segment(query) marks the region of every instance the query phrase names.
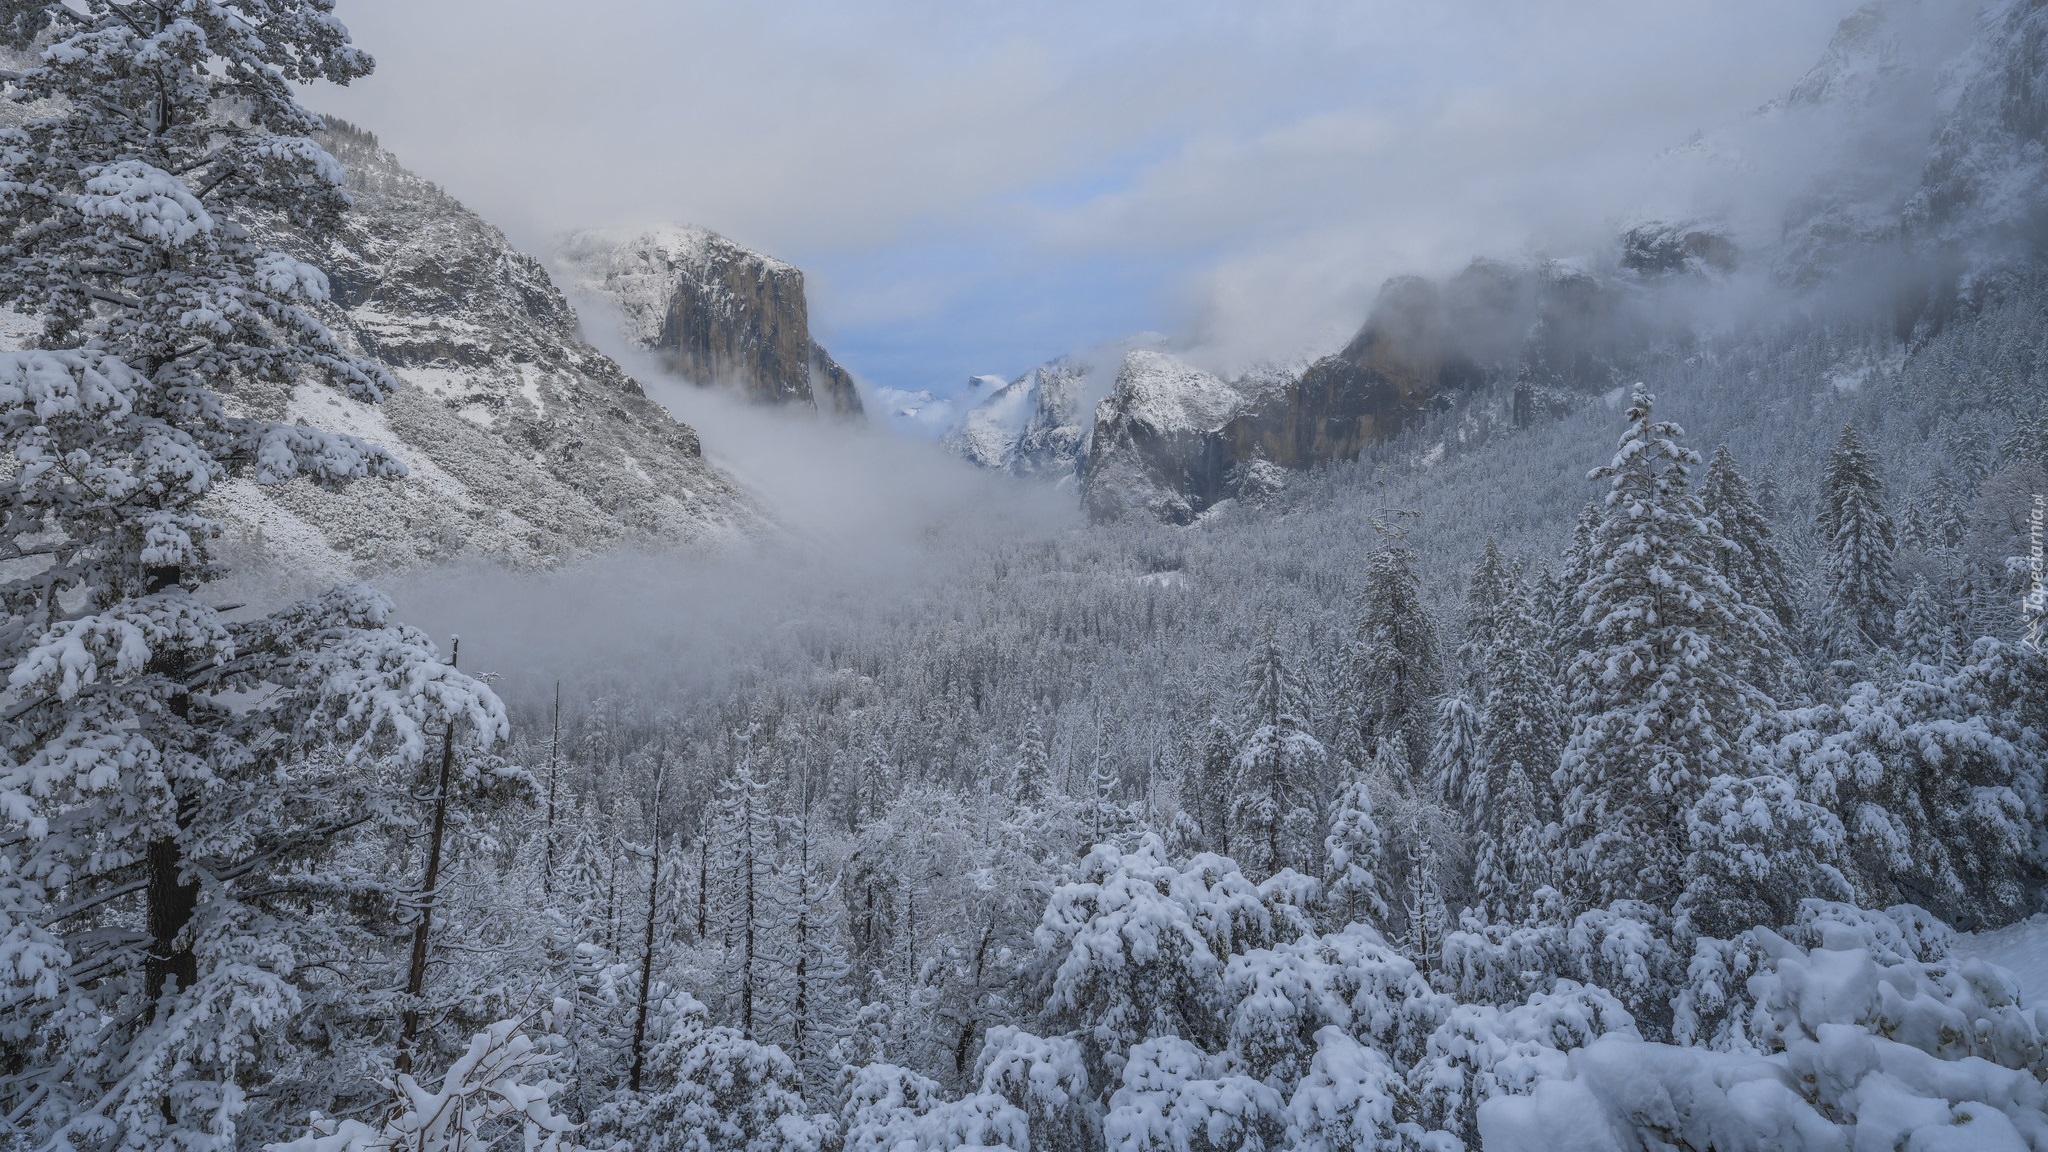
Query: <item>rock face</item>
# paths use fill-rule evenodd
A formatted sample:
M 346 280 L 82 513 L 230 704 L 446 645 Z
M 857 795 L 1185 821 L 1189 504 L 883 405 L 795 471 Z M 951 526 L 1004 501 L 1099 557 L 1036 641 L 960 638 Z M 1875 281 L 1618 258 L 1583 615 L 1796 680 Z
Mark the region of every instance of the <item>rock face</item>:
M 243 479 L 226 486 L 214 510 L 243 548 L 308 576 L 331 579 L 382 573 L 427 562 L 477 556 L 537 567 L 589 550 L 622 544 L 727 540 L 762 528 L 761 514 L 731 480 L 703 460 L 696 433 L 650 400 L 616 363 L 577 338 L 577 317 L 538 262 L 510 248 L 501 232 L 401 165 L 368 134 L 336 123 L 321 141 L 345 167 L 355 205 L 336 234 L 316 248 L 284 235 L 279 241 L 328 271 L 333 301 L 325 319 L 341 338 L 390 366 L 400 386 L 384 403 L 368 407 L 315 384 L 289 390 L 263 385 L 238 385 L 233 401 L 274 417 L 284 415 L 380 441 L 408 463 L 413 475 L 400 483 L 361 483 L 335 494 L 297 483 L 265 488 Z
M 1589 391 L 1609 389 L 1655 330 L 1639 307 L 1635 285 L 1596 277 L 1556 262 L 1515 265 L 1477 260 L 1447 282 L 1402 276 L 1384 286 L 1359 334 L 1340 351 L 1297 370 L 1268 367 L 1227 383 L 1155 351 L 1128 355 L 1113 392 L 1098 408 L 1083 479 L 1089 507 L 1096 515 L 1117 515 L 1140 507 L 1172 522 L 1187 522 L 1220 500 L 1269 492 L 1283 472 L 1354 458 L 1368 445 L 1397 434 L 1409 421 L 1458 393 L 1505 380 L 1525 389 Z
M 859 417 L 863 409 L 852 377 L 810 337 L 803 273 L 794 266 L 742 247 L 715 233 L 696 228 L 668 227 L 627 235 L 596 231 L 573 232 L 558 243 L 555 257 L 583 289 L 610 299 L 619 307 L 628 338 L 661 358 L 672 373 L 698 384 L 733 385 L 761 403 L 806 405 L 839 415 Z
M 1108 520 L 1139 511 L 1169 522 L 1184 524 L 1230 493 L 1234 466 L 1241 461 L 1232 431 L 1261 410 L 1280 411 L 1285 385 L 1281 380 L 1253 378 L 1229 383 L 1162 352 L 1136 349 L 1126 354 L 1110 395 L 1097 406 L 1090 448 L 1082 475 L 1084 497 L 1091 515 Z
M 1962 61 L 1950 70 L 1955 95 L 1930 147 L 1921 186 L 1904 211 L 1906 232 L 1921 245 L 1943 254 L 1951 277 L 1983 277 L 2039 260 L 2048 246 L 2048 6 L 2027 0 L 2002 0 L 1981 18 L 1981 33 Z
M 945 447 L 978 466 L 1015 475 L 1065 479 L 1074 478 L 1090 432 L 1082 405 L 1089 369 L 1085 364 L 1067 357 L 1037 367 L 1008 383 L 993 377 L 975 378 L 988 384 L 988 392 L 942 440 Z

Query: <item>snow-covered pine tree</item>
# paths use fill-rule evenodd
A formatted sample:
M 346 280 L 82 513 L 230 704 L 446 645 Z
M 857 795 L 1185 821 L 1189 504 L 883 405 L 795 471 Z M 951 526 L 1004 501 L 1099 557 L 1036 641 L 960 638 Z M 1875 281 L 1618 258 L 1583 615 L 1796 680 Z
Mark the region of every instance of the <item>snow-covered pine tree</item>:
M 1787 637 L 1796 635 L 1798 624 L 1796 592 L 1769 518 L 1753 494 L 1728 445 L 1719 444 L 1707 467 L 1699 493 L 1704 510 L 1717 521 L 1726 544 L 1717 554 L 1717 563 L 1723 575 L 1746 601 L 1769 612 Z
M 1548 600 L 1550 615 L 1548 631 L 1553 656 L 1559 667 L 1568 667 L 1578 653 L 1591 646 L 1592 638 L 1584 620 L 1585 606 L 1583 592 L 1595 574 L 1595 538 L 1604 516 L 1603 503 L 1597 499 L 1587 504 L 1574 524 L 1571 539 L 1561 559 L 1561 566 L 1556 575 L 1556 591 L 1562 593 Z
M 1028 718 L 1023 736 L 1019 740 L 1011 775 L 1010 798 L 1021 807 L 1036 807 L 1044 802 L 1050 790 L 1051 765 L 1043 728 L 1038 711 L 1034 708 Z
M 1686 479 L 1699 456 L 1680 442 L 1681 428 L 1653 417 L 1652 397 L 1638 386 L 1631 400 L 1624 434 L 1612 463 L 1590 474 L 1609 483 L 1604 516 L 1594 534 L 1584 567 L 1592 573 L 1581 593 L 1591 644 L 1570 666 L 1573 730 L 1561 758 L 1560 776 L 1566 788 L 1562 811 L 1572 895 L 1591 904 L 1633 897 L 1668 906 L 1681 886 L 1685 816 L 1713 777 L 1738 771 L 1742 759 L 1736 740 L 1750 712 L 1774 706 L 1740 672 L 1771 639 L 1763 611 L 1746 603 L 1714 564 L 1725 543 Z
M 1514 573 L 1499 547 L 1497 538 L 1489 536 L 1469 582 L 1465 600 L 1465 613 L 1458 655 L 1464 666 L 1466 678 L 1480 695 L 1484 693 L 1484 658 L 1493 641 L 1493 628 L 1498 607 L 1515 581 Z
M 1353 721 L 1363 748 L 1375 748 L 1381 736 L 1399 735 L 1410 755 L 1410 767 L 1396 783 L 1411 791 L 1420 781 L 1432 739 L 1434 701 L 1443 691 L 1443 671 L 1436 620 L 1424 596 L 1413 553 L 1404 547 L 1391 547 L 1375 552 L 1368 562 L 1354 642 L 1351 675 Z
M 1469 828 L 1480 828 L 1487 824 L 1488 769 L 1484 761 L 1481 717 L 1463 693 L 1446 693 L 1438 703 L 1436 740 L 1430 751 L 1429 768 L 1432 791 L 1447 810 L 1464 813 Z
M 1230 852 L 1230 815 L 1234 760 L 1237 748 L 1237 739 L 1221 716 L 1211 716 L 1208 722 L 1191 807 L 1204 835 L 1204 846 L 1224 855 Z
M 774 871 L 775 823 L 766 783 L 754 774 L 751 731 L 735 740 L 740 750 L 736 766 L 721 787 L 717 803 L 715 841 L 724 860 L 715 877 L 713 914 L 725 953 L 724 989 L 730 998 L 730 1015 L 742 1036 L 754 1037 L 757 1013 L 763 1011 L 762 991 L 769 978 L 764 932 L 773 915 L 771 878 Z
M 0 488 L 7 515 L 0 553 L 19 573 L 0 586 L 0 663 L 10 670 L 1 723 L 0 802 L 13 826 L 0 840 L 0 950 L 12 956 L 4 996 L 7 1078 L 0 1105 L 33 1147 L 88 1138 L 107 1147 L 233 1148 L 252 1089 L 310 1059 L 283 1024 L 348 994 L 325 979 L 323 963 L 355 949 L 351 898 L 383 887 L 373 876 L 324 864 L 338 839 L 406 826 L 418 814 L 399 798 L 434 735 L 494 739 L 505 731 L 504 711 L 486 687 L 444 665 L 426 636 L 392 623 L 390 602 L 366 588 L 344 588 L 258 619 L 232 622 L 196 593 L 222 574 L 203 500 L 230 476 L 332 485 L 405 473 L 394 457 L 355 438 L 233 413 L 221 394 L 243 381 L 334 386 L 373 401 L 392 383 L 379 367 L 345 353 L 311 312 L 327 297 L 322 273 L 258 240 L 255 225 L 321 230 L 347 205 L 339 165 L 308 137 L 320 122 L 296 103 L 293 83 L 358 78 L 372 66 L 320 0 L 155 5 L 52 1 L 9 5 L 0 36 L 30 62 L 4 84 L 25 119 L 0 137 L 0 304 L 41 321 L 35 349 L 0 355 L 0 445 L 14 464 Z
M 1913 587 L 1895 618 L 1894 626 L 1900 657 L 1907 664 L 1924 664 L 1936 669 L 1953 670 L 1959 662 L 1959 653 L 1950 612 L 1932 594 L 1924 576 L 1916 579 Z
M 1546 828 L 1538 792 L 1519 760 L 1499 773 L 1499 787 L 1489 806 L 1488 830 L 1476 840 L 1473 887 L 1485 918 L 1516 922 L 1532 913 L 1531 898 L 1539 888 L 1552 884 L 1551 856 L 1545 837 Z
M 1498 606 L 1492 642 L 1485 659 L 1487 691 L 1481 716 L 1482 762 L 1488 767 L 1488 796 L 1498 794 L 1504 773 L 1519 765 L 1528 777 L 1537 807 L 1532 814 L 1539 824 L 1550 818 L 1553 775 L 1564 743 L 1566 720 L 1543 622 L 1525 587 L 1512 587 Z M 1500 830 L 1488 807 L 1487 831 L 1497 835 Z M 1468 809 L 1482 807 L 1475 799 L 1460 806 Z
M 1440 966 L 1442 941 L 1449 930 L 1450 918 L 1443 892 L 1439 861 L 1432 844 L 1424 841 L 1410 849 L 1407 872 L 1407 892 L 1404 899 L 1405 927 L 1401 941 L 1402 951 L 1426 974 Z
M 824 828 L 814 817 L 807 797 L 786 825 L 795 860 L 780 886 L 785 906 L 781 950 L 788 991 L 785 1026 L 791 1059 L 809 1082 L 822 1082 L 825 1053 L 843 1029 L 844 1003 L 843 990 L 850 967 L 839 939 L 839 916 L 835 914 L 833 884 L 823 841 Z
M 1327 860 L 1326 905 L 1333 925 L 1363 922 L 1382 928 L 1388 924 L 1389 909 L 1384 895 L 1388 877 L 1383 834 L 1373 818 L 1372 786 L 1364 770 L 1354 770 L 1335 802 L 1329 831 L 1324 843 Z
M 1863 443 L 1852 425 L 1846 425 L 1827 462 L 1821 488 L 1821 507 L 1816 520 L 1816 533 L 1825 552 L 1826 597 L 1822 626 L 1832 657 L 1851 660 L 1890 643 L 1899 596 L 1894 565 L 1897 532 L 1885 506 L 1884 486 L 1876 457 Z
M 1229 820 L 1230 840 L 1248 874 L 1262 879 L 1289 867 L 1311 871 L 1316 828 L 1314 783 L 1322 770 L 1325 752 L 1309 729 L 1306 695 L 1301 682 L 1287 664 L 1276 637 L 1269 628 L 1249 665 L 1244 683 L 1243 736 L 1233 760 Z

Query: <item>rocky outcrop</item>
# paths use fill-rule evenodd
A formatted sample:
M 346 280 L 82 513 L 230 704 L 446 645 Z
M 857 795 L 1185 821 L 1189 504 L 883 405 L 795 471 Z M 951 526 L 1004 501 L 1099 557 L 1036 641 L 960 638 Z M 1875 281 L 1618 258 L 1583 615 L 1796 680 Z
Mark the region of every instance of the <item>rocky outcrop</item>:
M 262 488 L 242 479 L 225 486 L 213 509 L 243 546 L 283 567 L 323 578 L 359 576 L 460 557 L 481 557 L 534 566 L 617 544 L 724 540 L 760 529 L 762 516 L 730 479 L 704 461 L 696 433 L 653 403 L 617 364 L 578 338 L 577 316 L 538 262 L 510 247 L 501 232 L 401 165 L 368 134 L 335 122 L 321 141 L 344 166 L 354 205 L 335 234 L 313 247 L 280 228 L 278 241 L 328 271 L 332 302 L 325 319 L 344 341 L 390 366 L 400 386 L 384 403 L 368 407 L 321 386 L 236 385 L 233 402 L 272 417 L 287 416 L 380 441 L 407 463 L 413 475 L 400 483 L 360 483 L 336 493 L 297 483 Z
M 573 232 L 558 243 L 555 257 L 580 288 L 616 303 L 629 339 L 660 358 L 671 373 L 697 384 L 734 386 L 760 403 L 806 405 L 839 415 L 860 416 L 863 409 L 852 376 L 811 339 L 803 273 L 792 265 L 744 248 L 717 234 L 698 228 L 670 227 L 625 235 L 596 231 Z
M 864 412 L 857 385 L 851 373 L 838 364 L 822 346 L 812 340 L 809 353 L 809 371 L 811 391 L 815 405 L 822 412 L 845 418 L 861 418 Z
M 1084 478 L 1089 507 L 1100 516 L 1142 508 L 1171 521 L 1186 522 L 1221 500 L 1270 490 L 1282 473 L 1355 458 L 1366 446 L 1399 433 L 1409 422 L 1459 393 L 1500 381 L 1524 389 L 1587 391 L 1609 389 L 1656 332 L 1631 285 L 1615 284 L 1559 262 L 1517 264 L 1479 260 L 1444 282 L 1405 276 L 1385 284 L 1358 335 L 1341 350 L 1297 370 L 1265 368 L 1228 383 L 1153 351 L 1127 356 L 1112 394 L 1098 407 Z
M 981 467 L 1016 475 L 1068 479 L 1075 475 L 1090 433 L 1082 403 L 1089 370 L 1084 363 L 1065 357 L 1040 365 L 1007 384 L 998 378 L 976 377 L 970 389 L 985 381 L 992 387 L 941 440 L 950 451 Z
M 1621 239 L 1620 269 L 1647 279 L 1687 276 L 1700 280 L 1725 276 L 1735 271 L 1741 262 L 1741 250 L 1724 229 L 1708 222 L 1642 222 L 1625 230 Z
M 1125 356 L 1110 395 L 1099 403 L 1082 481 L 1085 501 L 1092 517 L 1109 520 L 1136 512 L 1183 525 L 1230 493 L 1239 445 L 1225 430 L 1258 413 L 1262 404 L 1275 411 L 1284 383 L 1256 377 L 1229 383 L 1163 352 L 1136 349 Z

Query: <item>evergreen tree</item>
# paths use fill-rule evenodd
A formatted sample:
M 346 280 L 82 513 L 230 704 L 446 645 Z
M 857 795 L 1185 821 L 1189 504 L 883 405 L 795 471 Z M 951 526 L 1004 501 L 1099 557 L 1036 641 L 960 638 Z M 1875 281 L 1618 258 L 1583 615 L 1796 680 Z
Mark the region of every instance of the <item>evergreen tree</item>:
M 1699 456 L 1678 441 L 1682 429 L 1653 417 L 1651 396 L 1637 388 L 1614 462 L 1591 475 L 1609 482 L 1605 515 L 1594 535 L 1586 566 L 1593 574 L 1581 592 L 1592 643 L 1570 667 L 1574 727 L 1561 759 L 1569 874 L 1578 897 L 1596 904 L 1631 897 L 1666 904 L 1678 894 L 1685 852 L 1683 820 L 1712 777 L 1739 770 L 1741 758 L 1736 739 L 1750 711 L 1772 706 L 1760 691 L 1741 679 L 1741 670 L 1770 639 L 1762 611 L 1745 603 L 1714 564 L 1725 542 L 1686 481 Z
M 1602 502 L 1596 500 L 1588 503 L 1576 521 L 1557 576 L 1555 595 L 1549 601 L 1551 616 L 1549 627 L 1553 656 L 1559 667 L 1568 667 L 1578 654 L 1591 646 L 1593 639 L 1585 618 L 1585 592 L 1596 574 L 1596 538 L 1604 515 Z
M 1488 795 L 1498 794 L 1501 774 L 1518 767 L 1529 777 L 1539 823 L 1550 810 L 1551 779 L 1564 743 L 1566 723 L 1556 673 L 1537 612 L 1526 591 L 1516 588 L 1498 606 L 1493 643 L 1485 658 L 1487 689 L 1481 721 L 1481 761 L 1488 767 Z M 1491 818 L 1483 827 L 1497 832 Z
M 1830 652 L 1838 658 L 1852 658 L 1890 644 L 1899 597 L 1894 569 L 1896 531 L 1885 506 L 1883 484 L 1876 459 L 1857 435 L 1853 425 L 1847 425 L 1829 456 L 1822 482 L 1821 507 L 1815 524 L 1823 550 L 1827 593 L 1823 625 Z
M 1027 721 L 1026 729 L 1018 744 L 1011 780 L 1011 799 L 1021 806 L 1032 807 L 1044 803 L 1049 791 L 1051 770 L 1050 759 L 1038 711 L 1034 707 Z
M 1949 613 L 1931 593 L 1925 577 L 1917 579 L 1896 617 L 1894 626 L 1901 658 L 1906 664 L 1923 664 L 1938 669 L 1953 670 L 1958 663 L 1959 654 Z
M 1512 922 L 1532 914 L 1531 898 L 1539 888 L 1552 883 L 1549 852 L 1538 794 L 1521 762 L 1512 762 L 1500 774 L 1500 786 L 1489 807 L 1488 830 L 1477 838 L 1473 883 L 1482 911 L 1489 918 Z
M 1410 849 L 1407 869 L 1408 883 L 1404 906 L 1406 926 L 1401 942 L 1403 950 L 1422 972 L 1432 972 L 1440 963 L 1442 942 L 1449 929 L 1450 919 L 1442 888 L 1438 859 L 1432 845 L 1426 840 Z
M 47 1 L 10 4 L 0 30 L 8 50 L 36 53 L 7 78 L 6 97 L 21 113 L 0 136 L 0 304 L 40 322 L 34 350 L 0 354 L 0 447 L 12 464 L 0 487 L 0 555 L 12 572 L 0 586 L 0 664 L 9 671 L 10 703 L 0 722 L 0 804 L 11 824 L 0 846 L 0 952 L 10 956 L 0 1016 L 0 1114 L 34 1146 L 232 1148 L 249 1101 L 274 1079 L 332 1080 L 306 1066 L 324 1056 L 292 1022 L 397 1015 L 388 987 L 356 1002 L 323 977 L 362 946 L 365 921 L 390 913 L 388 880 L 362 864 L 366 836 L 415 832 L 418 809 L 400 801 L 434 740 L 491 741 L 505 733 L 504 712 L 488 689 L 444 664 L 425 635 L 393 623 L 391 603 L 363 587 L 344 588 L 253 619 L 232 620 L 197 593 L 226 573 L 212 547 L 221 530 L 206 508 L 230 478 L 335 486 L 406 471 L 392 456 L 355 438 L 241 413 L 222 391 L 251 380 L 285 388 L 331 385 L 371 402 L 392 385 L 380 367 L 346 353 L 312 314 L 328 297 L 325 275 L 259 239 L 257 228 L 327 230 L 347 205 L 339 165 L 308 137 L 320 122 L 295 101 L 294 83 L 359 78 L 372 64 L 318 0 L 234 0 L 172 7 Z
M 1498 607 L 1515 581 L 1514 573 L 1500 550 L 1497 539 L 1489 536 L 1471 577 L 1466 594 L 1462 641 L 1458 653 L 1476 690 L 1484 692 L 1484 658 L 1493 641 L 1493 628 Z
M 1463 693 L 1449 693 L 1438 702 L 1437 736 L 1429 757 L 1430 778 L 1433 792 L 1448 810 L 1464 812 L 1470 828 L 1484 826 L 1488 791 L 1488 772 L 1483 759 L 1483 740 L 1480 716 Z
M 1191 808 L 1203 831 L 1205 844 L 1220 854 L 1228 855 L 1231 849 L 1230 828 L 1230 810 L 1237 742 L 1227 723 L 1221 717 L 1213 716 L 1209 720 Z
M 717 806 L 716 841 L 724 857 L 715 912 L 726 958 L 725 981 L 741 1036 L 751 1039 L 755 1033 L 757 1013 L 763 1012 L 762 991 L 769 978 L 766 934 L 775 910 L 770 906 L 774 853 L 774 821 L 766 783 L 754 774 L 751 735 L 742 735 L 740 761 L 721 788 Z
M 1372 787 L 1364 771 L 1355 771 L 1338 796 L 1324 846 L 1327 859 L 1326 901 L 1334 924 L 1362 922 L 1383 926 L 1388 922 L 1389 910 L 1384 896 L 1387 877 L 1384 838 L 1373 816 Z
M 1704 510 L 1717 521 L 1726 545 L 1717 552 L 1717 567 L 1743 599 L 1771 614 L 1787 636 L 1797 634 L 1797 600 L 1787 566 L 1768 516 L 1752 493 L 1726 443 L 1718 446 L 1708 466 L 1699 492 Z
M 1432 745 L 1433 703 L 1443 690 L 1443 673 L 1436 622 L 1424 596 L 1412 552 L 1398 547 L 1380 550 L 1368 561 L 1352 660 L 1352 720 L 1361 747 L 1374 749 L 1382 736 L 1400 736 L 1412 759 L 1396 783 L 1411 790 L 1421 778 L 1425 765 L 1418 760 Z
M 1257 877 L 1269 876 L 1285 868 L 1309 870 L 1316 822 L 1313 789 L 1326 757 L 1322 746 L 1310 732 L 1303 686 L 1287 664 L 1270 629 L 1249 665 L 1244 686 L 1243 737 L 1233 758 L 1229 837 L 1241 864 Z

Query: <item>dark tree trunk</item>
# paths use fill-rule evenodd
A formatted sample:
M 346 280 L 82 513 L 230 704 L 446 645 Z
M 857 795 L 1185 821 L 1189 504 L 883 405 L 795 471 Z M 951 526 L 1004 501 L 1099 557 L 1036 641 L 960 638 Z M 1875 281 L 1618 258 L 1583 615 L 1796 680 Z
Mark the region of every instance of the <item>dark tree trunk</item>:
M 400 1039 L 395 1062 L 396 1071 L 410 1073 L 421 1019 L 420 1001 L 423 996 L 440 865 L 445 834 L 449 787 L 453 763 L 454 722 L 451 718 L 444 734 L 444 745 L 433 800 L 433 811 L 427 859 L 416 914 L 418 918 L 413 935 Z M 459 657 L 459 640 L 451 655 L 450 665 L 454 665 Z
M 147 847 L 146 925 L 153 940 L 144 962 L 146 997 L 161 1009 L 160 1001 L 167 988 L 187 989 L 197 982 L 197 959 L 190 946 L 178 942 L 197 910 L 199 886 L 196 880 L 183 879 L 184 863 L 181 845 L 175 835 L 152 840 Z M 178 566 L 153 566 L 146 571 L 146 594 L 155 595 L 180 584 L 182 573 Z M 148 671 L 175 679 L 185 672 L 185 662 L 175 651 L 154 654 Z M 182 688 L 174 688 L 168 700 L 168 711 L 181 723 L 189 717 L 190 697 Z M 182 829 L 188 815 L 181 800 L 175 819 Z
M 632 1059 L 629 1076 L 629 1089 L 637 1093 L 641 1087 L 645 1058 L 645 1039 L 649 1008 L 659 890 L 661 851 L 660 803 L 666 767 L 664 754 L 658 766 L 652 810 L 652 836 L 650 852 L 650 868 L 640 981 L 632 1042 Z

